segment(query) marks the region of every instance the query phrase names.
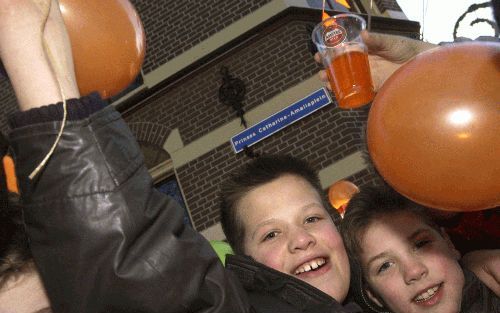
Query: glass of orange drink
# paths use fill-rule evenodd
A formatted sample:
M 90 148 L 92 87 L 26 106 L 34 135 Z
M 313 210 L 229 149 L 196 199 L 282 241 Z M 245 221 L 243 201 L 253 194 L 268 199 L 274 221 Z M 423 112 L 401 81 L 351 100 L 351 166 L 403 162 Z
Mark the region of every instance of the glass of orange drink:
M 367 49 L 361 37 L 361 33 L 366 27 L 366 23 L 364 19 L 354 14 L 338 14 L 324 20 L 315 27 L 312 34 L 312 39 L 316 46 L 321 56 L 322 62 L 327 72 L 331 88 L 334 93 L 339 107 L 345 109 L 357 108 L 369 103 L 373 100 L 375 93 L 371 76 L 368 58 Z

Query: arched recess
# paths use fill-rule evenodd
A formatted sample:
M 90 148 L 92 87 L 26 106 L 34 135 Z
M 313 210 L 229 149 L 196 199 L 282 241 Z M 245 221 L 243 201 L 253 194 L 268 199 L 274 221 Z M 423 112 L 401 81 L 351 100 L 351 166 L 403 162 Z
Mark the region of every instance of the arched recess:
M 156 182 L 174 174 L 173 164 L 169 154 L 163 147 L 165 141 L 170 133 L 170 129 L 160 124 L 148 122 L 134 122 L 128 124 L 132 132 L 136 138 L 144 155 L 145 163 L 155 182 Z
M 184 210 L 184 223 L 193 227 L 192 219 L 179 183 L 175 174 L 172 160 L 170 154 L 162 147 L 170 134 L 171 130 L 163 125 L 149 122 L 134 122 L 128 124 L 138 143 L 144 155 L 146 165 L 153 179 L 155 187 L 160 191 L 174 198 Z

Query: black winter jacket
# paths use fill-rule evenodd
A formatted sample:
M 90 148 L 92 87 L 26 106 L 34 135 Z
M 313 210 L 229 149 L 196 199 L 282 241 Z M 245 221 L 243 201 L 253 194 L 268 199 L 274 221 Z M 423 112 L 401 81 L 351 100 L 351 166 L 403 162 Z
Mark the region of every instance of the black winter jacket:
M 26 227 L 35 261 L 40 272 L 54 311 L 63 313 L 156 312 L 244 313 L 251 312 L 347 312 L 333 299 L 302 282 L 293 291 L 295 301 L 289 303 L 273 293 L 273 274 L 261 296 L 248 295 L 236 277 L 222 265 L 206 240 L 189 227 L 183 224 L 183 213 L 174 201 L 154 189 L 138 145 L 120 115 L 111 107 L 105 108 L 97 95 L 69 102 L 68 122 L 55 152 L 43 171 L 31 182 L 24 180 L 48 152 L 58 133 L 62 116 L 61 104 L 20 113 L 12 119 L 13 130 L 11 137 L 23 197 Z M 319 309 L 328 306 L 329 310 L 312 310 L 316 304 Z M 232 269 L 247 283 L 239 270 Z M 312 298 L 310 302 L 302 302 L 307 298 Z
M 232 256 L 228 255 L 226 259 L 226 266 L 231 272 L 235 273 L 247 292 L 251 303 L 258 313 L 271 313 L 282 312 L 293 313 L 297 312 L 310 313 L 353 313 L 362 312 L 358 305 L 353 303 L 343 306 L 333 298 L 314 287 L 296 278 L 265 266 L 246 256 Z

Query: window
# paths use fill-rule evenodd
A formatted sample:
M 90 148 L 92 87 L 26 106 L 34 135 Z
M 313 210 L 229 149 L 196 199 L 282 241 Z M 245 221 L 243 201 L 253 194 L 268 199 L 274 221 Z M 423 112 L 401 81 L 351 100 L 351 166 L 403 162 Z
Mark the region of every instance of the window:
M 180 187 L 174 174 L 161 181 L 155 184 L 155 187 L 161 192 L 170 196 L 183 208 L 184 212 L 184 224 L 193 227 L 192 223 L 181 192 Z

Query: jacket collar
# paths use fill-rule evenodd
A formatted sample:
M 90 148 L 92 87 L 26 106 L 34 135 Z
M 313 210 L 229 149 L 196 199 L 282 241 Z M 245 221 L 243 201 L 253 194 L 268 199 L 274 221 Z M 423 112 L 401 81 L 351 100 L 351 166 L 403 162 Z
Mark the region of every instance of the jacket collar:
M 247 256 L 228 255 L 226 259 L 226 267 L 234 273 L 247 291 L 266 292 L 296 307 L 302 312 L 339 312 L 352 313 L 361 312 L 360 307 L 354 303 L 343 306 L 330 296 L 324 293 L 318 289 L 294 277 L 268 267 L 258 262 Z

